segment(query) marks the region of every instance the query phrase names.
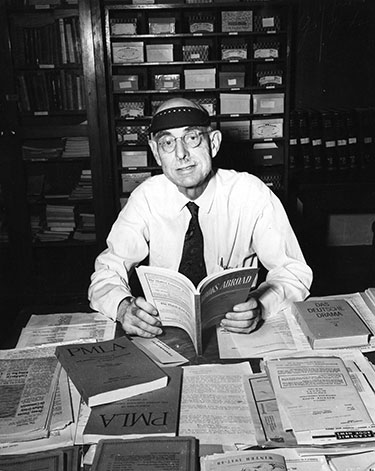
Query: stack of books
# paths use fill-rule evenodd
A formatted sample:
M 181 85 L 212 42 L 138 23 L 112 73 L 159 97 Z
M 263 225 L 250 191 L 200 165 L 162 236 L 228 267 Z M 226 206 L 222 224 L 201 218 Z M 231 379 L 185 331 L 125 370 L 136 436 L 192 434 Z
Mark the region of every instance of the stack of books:
M 71 234 L 74 230 L 76 225 L 74 211 L 74 206 L 68 205 L 59 205 L 47 204 L 46 209 L 46 229 L 42 232 L 37 234 L 37 238 L 41 241 L 45 242 L 50 241 L 62 241 L 68 239 Z
M 65 140 L 65 144 L 64 149 L 62 153 L 62 157 L 67 158 L 90 157 L 89 142 L 87 137 L 66 137 Z
M 92 174 L 90 169 L 84 169 L 81 173 L 80 178 L 78 182 L 72 191 L 69 197 L 69 200 L 91 200 L 93 197 L 92 178 Z
M 86 241 L 96 241 L 95 220 L 95 214 L 88 212 L 80 212 L 78 219 L 78 223 L 75 231 L 73 235 L 73 239 L 77 240 Z

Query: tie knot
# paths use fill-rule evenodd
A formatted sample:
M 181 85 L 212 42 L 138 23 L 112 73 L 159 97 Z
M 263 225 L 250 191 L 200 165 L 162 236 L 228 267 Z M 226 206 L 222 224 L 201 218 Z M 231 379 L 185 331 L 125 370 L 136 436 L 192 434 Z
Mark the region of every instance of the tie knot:
M 199 206 L 193 202 L 189 201 L 191 202 L 186 203 L 188 204 L 186 205 L 192 216 L 196 218 L 198 217 Z

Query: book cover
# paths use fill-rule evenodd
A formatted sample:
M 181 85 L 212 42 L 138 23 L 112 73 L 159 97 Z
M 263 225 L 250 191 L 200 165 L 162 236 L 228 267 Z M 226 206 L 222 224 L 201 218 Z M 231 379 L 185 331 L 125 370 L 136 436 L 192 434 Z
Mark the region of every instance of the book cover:
M 167 469 L 175 471 L 194 471 L 198 470 L 198 441 L 193 437 L 173 437 L 145 438 L 129 441 L 121 439 L 105 440 L 100 440 L 96 449 L 92 466 L 91 471 L 97 471 L 121 469 L 125 469 L 124 466 L 133 471 L 154 471 L 158 469 Z
M 182 369 L 178 367 L 169 367 L 165 370 L 169 377 L 168 385 L 164 388 L 152 391 L 108 404 L 93 407 L 83 433 L 84 444 L 95 443 L 104 438 L 140 438 L 144 436 L 176 436 L 178 431 L 179 407 L 181 394 L 182 376 Z
M 309 341 L 310 345 L 315 349 L 324 348 L 340 348 L 364 345 L 368 343 L 371 332 L 357 313 L 346 300 L 342 299 L 329 300 L 323 299 L 321 300 L 310 300 L 293 303 L 293 312 L 299 325 Z
M 56 356 L 81 395 L 86 404 L 91 407 L 98 405 L 116 401 L 167 386 L 168 375 L 144 353 L 133 344 L 126 336 L 107 341 L 62 345 L 57 346 L 55 352 Z
M 139 266 L 136 270 L 147 301 L 157 308 L 162 324 L 166 326 L 172 326 L 181 328 L 189 334 L 198 355 L 202 355 L 202 331 L 219 323 L 226 313 L 232 310 L 233 306 L 246 300 L 255 281 L 259 269 L 250 267 L 233 268 L 209 275 L 202 280 L 197 287 L 185 276 L 178 272 L 161 267 Z

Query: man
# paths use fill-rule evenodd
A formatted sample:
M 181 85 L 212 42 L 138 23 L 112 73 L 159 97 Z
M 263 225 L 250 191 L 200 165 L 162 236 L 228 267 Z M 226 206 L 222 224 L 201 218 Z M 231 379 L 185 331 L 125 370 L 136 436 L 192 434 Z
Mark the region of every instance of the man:
M 232 332 L 249 333 L 255 329 L 260 319 L 276 312 L 288 302 L 304 299 L 308 294 L 312 279 L 311 270 L 306 264 L 296 238 L 281 203 L 265 184 L 256 177 L 244 172 L 240 173 L 233 170 L 213 169 L 212 160 L 218 153 L 221 142 L 221 131 L 210 128 L 210 118 L 207 112 L 194 102 L 181 98 L 175 98 L 162 103 L 152 120 L 149 144 L 157 163 L 161 166 L 163 174 L 151 177 L 135 189 L 115 222 L 107 239 L 108 247 L 97 259 L 89 290 L 89 296 L 92 308 L 119 321 L 126 333 L 150 338 L 163 332 L 156 308 L 141 297 L 133 297 L 128 283 L 129 273 L 148 256 L 150 265 L 165 267 L 178 271 L 186 232 L 192 217 L 186 204 L 191 200 L 199 206 L 199 222 L 204 242 L 204 262 L 208 275 L 226 268 L 257 265 L 257 258 L 268 271 L 266 279 L 251 295 L 246 302 L 236 305 L 222 320 L 221 325 Z

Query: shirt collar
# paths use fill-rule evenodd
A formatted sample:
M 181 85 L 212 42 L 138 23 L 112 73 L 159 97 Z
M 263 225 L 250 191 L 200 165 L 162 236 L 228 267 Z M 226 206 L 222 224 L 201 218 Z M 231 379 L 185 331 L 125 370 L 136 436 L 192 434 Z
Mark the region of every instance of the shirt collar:
M 206 188 L 202 195 L 195 200 L 194 201 L 199 207 L 202 212 L 209 213 L 212 206 L 217 185 L 217 181 L 216 172 L 214 172 L 210 179 Z M 179 213 L 183 210 L 186 205 L 190 200 L 180 192 L 178 190 L 176 186 L 167 179 L 166 179 L 168 183 L 171 187 L 172 194 L 170 196 L 171 205 L 171 209 Z

